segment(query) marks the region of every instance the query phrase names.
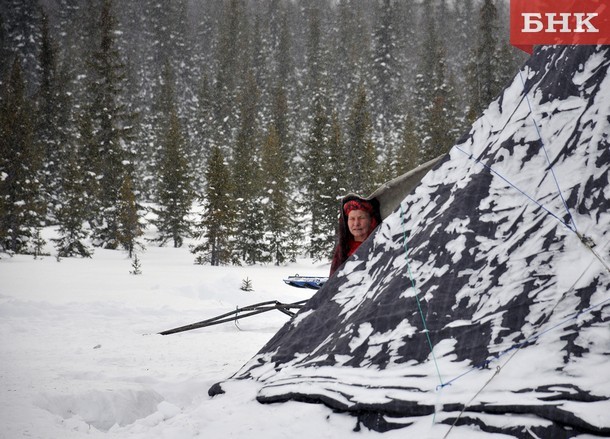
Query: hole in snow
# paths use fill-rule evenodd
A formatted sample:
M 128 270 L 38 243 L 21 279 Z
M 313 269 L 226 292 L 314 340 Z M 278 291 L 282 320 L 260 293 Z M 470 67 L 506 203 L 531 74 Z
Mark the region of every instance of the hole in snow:
M 115 390 L 90 390 L 70 395 L 44 394 L 40 396 L 35 405 L 65 419 L 76 417 L 99 430 L 107 431 L 115 425 L 126 426 L 157 411 L 159 403 L 163 402 L 163 397 L 155 391 L 148 389 L 119 389 Z

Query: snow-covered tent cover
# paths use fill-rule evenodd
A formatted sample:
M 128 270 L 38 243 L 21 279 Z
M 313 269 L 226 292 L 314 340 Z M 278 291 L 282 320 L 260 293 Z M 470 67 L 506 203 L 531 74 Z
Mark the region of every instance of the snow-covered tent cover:
M 380 431 L 408 426 L 427 416 L 439 423 L 508 434 L 518 437 L 574 437 L 582 433 L 610 436 L 610 183 L 610 102 L 610 46 L 539 47 L 514 80 L 473 125 L 471 129 L 432 170 L 333 278 L 230 380 L 256 380 L 260 386 L 257 398 L 262 404 L 294 400 L 319 403 L 356 415 L 360 425 Z M 212 396 L 225 392 L 222 382 L 209 389 Z

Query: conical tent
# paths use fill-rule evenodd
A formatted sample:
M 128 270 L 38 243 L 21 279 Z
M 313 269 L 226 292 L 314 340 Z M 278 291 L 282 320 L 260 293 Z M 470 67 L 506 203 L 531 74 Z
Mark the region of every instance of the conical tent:
M 262 404 L 292 400 L 322 403 L 338 410 L 353 413 L 364 426 L 380 431 L 408 427 L 423 416 L 433 416 L 435 422 L 522 437 L 574 437 L 580 434 L 610 435 L 610 216 L 610 46 L 555 46 L 539 47 L 514 80 L 473 125 L 471 129 L 404 198 L 359 250 L 312 298 L 231 380 L 254 380 L 260 385 L 257 398 Z M 224 392 L 222 382 L 209 389 L 212 396 Z

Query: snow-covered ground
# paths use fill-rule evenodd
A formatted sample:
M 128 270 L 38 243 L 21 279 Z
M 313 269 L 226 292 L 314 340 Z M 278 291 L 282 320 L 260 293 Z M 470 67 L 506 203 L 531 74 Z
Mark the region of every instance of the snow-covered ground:
M 224 384 L 232 391 L 212 398 L 207 395 L 211 385 L 229 377 L 257 352 L 289 318 L 276 310 L 242 320 L 237 324 L 230 323 L 167 336 L 156 335 L 159 331 L 206 319 L 242 306 L 268 300 L 292 302 L 309 298 L 314 291 L 286 286 L 281 279 L 294 274 L 327 275 L 328 264 L 304 260 L 286 266 L 218 267 L 195 265 L 188 249 L 150 247 L 140 256 L 142 275 L 132 275 L 133 265 L 124 252 L 96 249 L 93 259 L 62 259 L 59 263 L 53 255 L 37 259 L 20 255 L 0 258 L 0 438 L 143 438 L 292 438 L 405 437 L 401 429 L 383 434 L 357 428 L 356 417 L 331 411 L 323 405 L 294 402 L 266 405 L 256 402 L 257 382 L 249 380 Z M 442 437 L 448 428 L 426 418 L 408 432 L 423 437 Z M 240 289 L 245 278 L 251 279 L 254 292 L 245 292 Z M 45 239 L 53 238 L 53 230 L 46 230 Z M 470 428 L 468 437 L 478 437 Z M 463 437 L 457 429 L 452 437 Z
M 219 418 L 229 410 L 225 402 L 214 403 L 207 395 L 208 388 L 217 381 L 229 377 L 266 342 L 289 317 L 274 311 L 233 323 L 167 336 L 155 335 L 159 331 L 209 318 L 240 306 L 268 300 L 291 302 L 308 298 L 313 292 L 284 285 L 281 278 L 298 272 L 325 275 L 329 267 L 307 261 L 283 267 L 266 266 L 248 267 L 212 267 L 193 264 L 193 255 L 186 249 L 149 247 L 141 256 L 142 275 L 133 276 L 131 262 L 123 252 L 96 249 L 93 259 L 64 259 L 59 262 L 51 255 L 37 260 L 27 256 L 3 257 L 0 261 L 0 436 L 8 439 L 24 437 L 54 438 L 91 436 L 128 437 L 219 437 L 208 432 L 222 432 L 223 428 L 248 430 L 255 420 Z M 245 278 L 251 279 L 254 292 L 245 292 L 240 289 Z M 252 409 L 252 416 L 263 414 Z M 268 426 L 274 421 L 266 415 Z

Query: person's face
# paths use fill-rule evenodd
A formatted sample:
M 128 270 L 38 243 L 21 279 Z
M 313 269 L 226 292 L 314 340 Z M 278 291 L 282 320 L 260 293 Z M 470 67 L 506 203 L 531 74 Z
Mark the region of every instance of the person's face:
M 365 211 L 359 210 L 351 210 L 348 215 L 348 228 L 351 233 L 354 237 L 354 241 L 360 242 L 364 241 L 368 236 L 371 223 L 371 217 L 369 213 Z

